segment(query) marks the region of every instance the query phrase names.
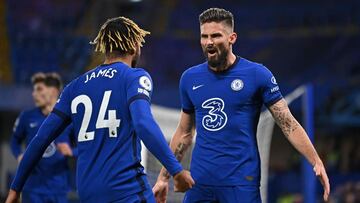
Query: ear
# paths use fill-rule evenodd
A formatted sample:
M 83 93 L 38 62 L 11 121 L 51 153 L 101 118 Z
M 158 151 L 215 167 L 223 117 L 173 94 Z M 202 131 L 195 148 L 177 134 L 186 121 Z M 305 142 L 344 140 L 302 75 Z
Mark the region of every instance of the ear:
M 231 45 L 235 44 L 235 43 L 237 39 L 237 34 L 234 32 L 232 32 L 229 37 L 229 42 Z

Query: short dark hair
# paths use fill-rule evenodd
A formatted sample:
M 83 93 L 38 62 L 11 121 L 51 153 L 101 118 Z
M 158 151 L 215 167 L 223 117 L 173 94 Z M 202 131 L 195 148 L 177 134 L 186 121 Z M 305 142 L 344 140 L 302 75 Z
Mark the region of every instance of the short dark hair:
M 234 18 L 232 13 L 231 12 L 221 8 L 209 8 L 201 13 L 199 16 L 199 20 L 200 24 L 201 25 L 205 23 L 212 22 L 224 22 L 232 28 L 234 28 Z
M 52 72 L 53 73 L 49 73 L 37 72 L 39 73 L 35 73 L 31 78 L 31 81 L 33 85 L 37 84 L 38 83 L 43 83 L 48 87 L 54 87 L 60 90 L 62 89 L 63 85 L 61 77 L 58 73 Z
M 45 79 L 46 77 L 45 73 L 41 72 L 39 72 L 34 74 L 33 74 L 31 78 L 31 83 L 34 85 L 38 83 L 45 83 Z

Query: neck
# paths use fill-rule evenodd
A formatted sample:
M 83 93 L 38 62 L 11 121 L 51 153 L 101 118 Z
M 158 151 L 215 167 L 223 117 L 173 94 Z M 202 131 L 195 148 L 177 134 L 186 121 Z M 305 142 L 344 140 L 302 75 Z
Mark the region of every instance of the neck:
M 109 64 L 117 62 L 121 62 L 126 64 L 131 67 L 132 59 L 133 58 L 129 55 L 124 55 L 126 56 L 120 56 L 122 57 L 116 56 L 105 56 L 104 64 Z
M 49 115 L 52 110 L 53 107 L 51 107 L 48 105 L 46 106 L 41 108 L 41 112 L 46 116 Z
M 48 115 L 51 113 L 56 103 L 56 100 L 53 99 L 50 104 L 46 105 L 46 106 L 41 108 L 41 112 L 45 115 L 47 116 Z
M 225 71 L 232 65 L 233 65 L 236 60 L 236 56 L 231 52 L 229 52 L 228 57 L 227 55 L 226 61 L 222 64 L 216 67 L 213 67 L 209 65 L 210 69 L 216 72 L 220 72 Z

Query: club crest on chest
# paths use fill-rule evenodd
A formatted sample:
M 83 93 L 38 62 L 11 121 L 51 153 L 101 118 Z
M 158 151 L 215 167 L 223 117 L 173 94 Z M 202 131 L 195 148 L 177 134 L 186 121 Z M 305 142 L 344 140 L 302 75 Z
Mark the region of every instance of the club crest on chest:
M 231 87 L 233 91 L 241 91 L 239 90 L 243 89 L 244 85 L 243 81 L 240 79 L 236 79 L 232 81 L 231 86 Z

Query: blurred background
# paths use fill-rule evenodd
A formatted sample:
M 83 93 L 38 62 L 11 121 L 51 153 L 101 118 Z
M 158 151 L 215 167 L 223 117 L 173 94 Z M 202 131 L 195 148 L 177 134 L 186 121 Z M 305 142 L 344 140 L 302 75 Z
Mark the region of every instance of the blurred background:
M 93 52 L 93 48 L 89 43 L 96 35 L 102 23 L 108 18 L 121 15 L 129 17 L 152 33 L 146 39 L 139 66 L 145 68 L 151 75 L 154 81 L 153 104 L 169 108 L 180 109 L 178 82 L 183 71 L 189 67 L 204 61 L 199 42 L 199 30 L 198 15 L 205 9 L 212 7 L 221 7 L 233 12 L 235 19 L 235 30 L 239 35 L 234 51 L 237 55 L 263 64 L 269 68 L 276 77 L 284 96 L 290 93 L 296 88 L 304 84 L 312 84 L 314 88 L 315 125 L 314 142 L 317 149 L 326 166 L 332 187 L 331 202 L 360 202 L 360 0 L 337 1 L 333 0 L 246 0 L 242 1 L 228 0 L 216 1 L 194 0 L 27 0 L 0 0 L 0 140 L 1 144 L 0 167 L 0 196 L 4 197 L 16 167 L 16 161 L 8 152 L 8 145 L 16 117 L 23 110 L 33 107 L 30 79 L 31 75 L 39 71 L 60 73 L 66 83 L 102 62 L 102 56 Z M 301 157 L 286 140 L 279 129 L 275 127 L 272 138 L 269 167 L 268 190 L 268 202 L 305 202 L 302 193 Z M 290 107 L 296 118 L 301 121 L 303 108 L 300 100 L 295 100 Z M 321 199 L 322 188 L 318 182 L 316 188 L 317 200 Z M 74 193 L 76 185 L 72 182 Z M 156 178 L 151 178 L 152 185 Z M 76 194 L 69 198 L 76 199 Z

